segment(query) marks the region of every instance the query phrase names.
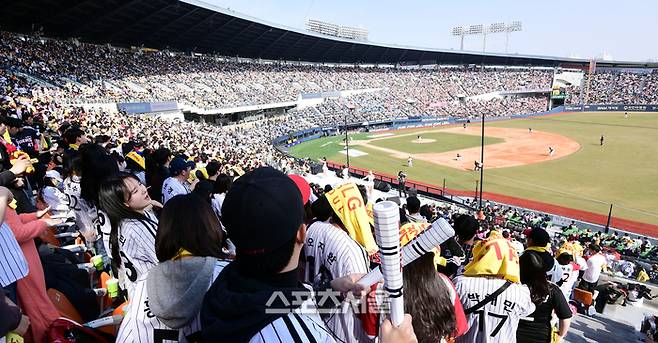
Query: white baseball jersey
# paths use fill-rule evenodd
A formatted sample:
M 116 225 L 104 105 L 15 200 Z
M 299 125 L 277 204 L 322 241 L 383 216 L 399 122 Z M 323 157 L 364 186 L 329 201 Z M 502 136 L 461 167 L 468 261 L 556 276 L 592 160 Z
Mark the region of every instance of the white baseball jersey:
M 573 286 L 578 279 L 579 271 L 574 269 L 574 263 L 570 263 L 566 265 L 560 265 L 563 271 L 562 277 L 559 288 L 563 293 L 566 299 L 569 300 L 572 292 Z
M 528 316 L 535 311 L 535 306 L 531 300 L 529 289 L 524 285 L 513 283 L 495 299 L 473 313 L 466 315 L 469 328 L 465 334 L 457 338 L 455 342 L 472 343 L 492 342 L 511 343 L 516 342 L 516 332 L 520 318 Z M 459 276 L 454 279 L 455 286 L 465 311 L 479 303 L 488 295 L 494 292 L 504 284 L 505 280 L 496 278 Z
M 139 342 L 148 343 L 175 342 L 183 343 L 188 342 L 187 337 L 201 331 L 201 325 L 199 316 L 186 326 L 180 329 L 172 329 L 160 321 L 150 310 L 146 284 L 147 274 L 142 274 L 135 284 L 133 290 L 133 295 L 126 309 L 126 315 L 122 321 L 117 335 L 116 342 L 121 343 Z M 226 261 L 218 260 L 215 266 L 212 279 L 208 285 L 209 288 L 221 271 L 230 262 Z
M 163 205 L 170 199 L 177 195 L 186 194 L 190 193 L 190 189 L 186 182 L 181 183 L 179 180 L 173 177 L 168 177 L 163 183 L 162 190 L 162 194 L 163 198 L 162 201 Z
M 312 298 L 305 302 L 291 313 L 281 317 L 267 325 L 249 340 L 249 343 L 270 343 L 293 342 L 312 342 L 325 343 L 346 342 L 334 338 L 318 313 L 304 310 L 314 305 L 306 306 L 313 302 Z
M 121 262 L 118 273 L 121 286 L 128 291 L 128 297 L 132 302 L 132 293 L 136 283 L 141 277 L 146 276 L 149 270 L 158 263 L 158 261 L 155 250 L 155 240 L 158 222 L 156 217 L 151 211 L 144 212 L 148 218 L 143 220 L 131 219 L 127 219 L 122 221 L 119 226 L 119 234 L 118 239 L 121 258 Z
M 347 233 L 331 224 L 323 222 L 315 222 L 308 228 L 305 248 L 306 264 L 306 271 L 305 280 L 310 283 L 316 282 L 320 280 L 330 280 L 354 273 L 369 273 L 369 262 L 367 254 L 364 248 L 350 237 Z M 328 327 L 337 337 L 339 341 L 351 341 L 355 339 L 362 341 L 368 338 L 362 326 L 350 308 L 347 314 L 330 314 L 324 317 Z
M 66 194 L 65 194 L 56 187 L 51 186 L 47 186 L 43 188 L 42 193 L 43 200 L 50 206 L 52 212 L 65 213 L 69 212 L 69 199 Z

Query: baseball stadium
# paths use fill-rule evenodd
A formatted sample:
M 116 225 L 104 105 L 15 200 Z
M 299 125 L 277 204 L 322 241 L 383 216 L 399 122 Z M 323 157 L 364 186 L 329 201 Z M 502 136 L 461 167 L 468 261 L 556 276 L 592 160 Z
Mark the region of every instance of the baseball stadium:
M 573 13 L 554 19 L 550 35 L 537 29 L 537 7 L 484 4 L 496 18 L 492 24 L 475 24 L 476 14 L 438 20 L 440 42 L 411 28 L 446 9 L 435 3 L 395 10 L 361 3 L 269 2 L 222 0 L 21 0 L 0 4 L 0 339 L 0 343 L 49 342 L 654 342 L 658 337 L 658 156 L 658 65 L 650 56 L 630 58 L 559 56 L 578 39 L 580 45 L 606 49 L 614 43 L 557 35 Z M 465 3 L 444 6 L 470 14 Z M 360 16 L 369 27 L 346 22 Z M 513 14 L 526 21 L 504 22 Z M 587 9 L 609 15 L 613 9 Z M 442 46 L 449 38 L 460 47 Z M 534 42 L 550 37 L 539 49 Z

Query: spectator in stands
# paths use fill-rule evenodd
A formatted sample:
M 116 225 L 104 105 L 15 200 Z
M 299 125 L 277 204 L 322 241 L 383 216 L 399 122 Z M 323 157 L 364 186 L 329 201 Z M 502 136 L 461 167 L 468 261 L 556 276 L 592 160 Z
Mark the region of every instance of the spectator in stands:
M 88 140 L 84 133 L 81 129 L 76 127 L 72 127 L 64 132 L 63 137 L 68 146 L 69 149 L 76 150 L 83 144 L 87 143 Z
M 493 231 L 486 240 L 480 241 L 473 246 L 473 260 L 465 267 L 464 274 L 454 279 L 457 292 L 464 306 L 469 328 L 465 334 L 457 338 L 456 342 L 515 342 L 517 327 L 520 319 L 527 316 L 535 311 L 535 306 L 531 299 L 530 292 L 526 286 L 519 284 L 519 263 L 514 250 L 504 238 L 497 232 Z
M 166 148 L 159 148 L 146 156 L 145 160 L 146 166 L 145 174 L 146 184 L 150 186 L 149 193 L 152 199 L 160 200 L 163 199 L 162 194 L 162 185 L 165 179 L 167 179 L 170 175 L 168 167 L 171 156 L 171 152 Z
M 558 263 L 555 260 L 549 245 L 551 240 L 547 231 L 541 228 L 536 227 L 529 230 L 527 238 L 527 250 L 536 252 L 543 258 L 543 264 L 546 268 L 547 275 L 549 275 L 551 282 L 555 283 L 562 279 L 562 269 Z
M 34 129 L 30 128 L 25 128 L 22 120 L 15 118 L 7 118 L 6 123 L 7 129 L 12 139 L 12 143 L 23 151 L 29 154 L 31 158 L 36 158 L 38 155 L 39 145 L 39 137 Z
M 597 245 L 593 243 L 589 245 L 588 253 L 589 257 L 587 260 L 587 268 L 578 287 L 582 289 L 593 293 L 598 283 L 602 270 L 607 262 L 606 258 L 601 252 L 601 248 Z
M 28 265 L 24 255 L 13 233 L 9 227 L 5 222 L 5 212 L 12 196 L 11 192 L 7 188 L 0 186 L 0 251 L 3 251 L 0 255 L 0 317 L 4 319 L 0 324 L 0 337 L 5 336 L 9 331 L 13 331 L 22 336 L 26 334 L 29 324 L 29 318 L 23 314 L 19 307 L 14 304 L 17 302 L 16 285 L 16 281 L 25 277 L 28 273 Z M 6 291 L 9 296 L 4 296 Z
M 326 196 L 323 196 L 313 204 L 315 211 L 319 216 L 308 228 L 303 252 L 305 257 L 305 283 L 327 283 L 334 279 L 357 273 L 366 274 L 369 270 L 369 263 L 368 256 L 364 248 L 349 235 L 339 216 L 332 208 Z M 335 334 L 339 341 L 360 341 L 367 340 L 363 327 L 351 309 L 346 313 L 332 313 L 327 316 L 327 327 Z M 306 194 L 310 194 L 310 187 Z
M 537 251 L 526 251 L 519 257 L 521 283 L 529 287 L 532 302 L 536 307 L 535 311 L 528 317 L 533 320 L 520 320 L 516 335 L 516 341 L 520 343 L 535 343 L 551 342 L 553 333 L 551 321 L 553 312 L 557 315 L 559 321 L 557 333 L 559 337 L 558 341 L 562 340 L 566 334 L 570 325 L 570 319 L 572 316 L 572 312 L 564 295 L 556 284 L 552 283 L 547 280 L 546 273 L 548 269 L 544 262 L 544 258 Z
M 109 236 L 109 244 L 113 267 L 117 271 L 120 284 L 128 293 L 129 300 L 133 298 L 133 290 L 138 279 L 145 276 L 150 269 L 158 262 L 155 252 L 155 239 L 157 231 L 158 221 L 151 209 L 154 205 L 161 208 L 160 204 L 150 199 L 146 187 L 134 175 L 126 173 L 119 173 L 106 179 L 100 186 L 99 193 L 100 207 L 105 211 L 111 225 Z
M 436 272 L 433 253 L 427 253 L 403 268 L 403 273 L 405 294 L 407 295 L 405 302 L 405 312 L 410 313 L 413 317 L 414 330 L 420 342 L 438 342 L 461 336 L 468 328 L 461 302 L 450 279 L 444 275 Z
M 164 181 L 162 187 L 163 203 L 166 203 L 168 200 L 177 195 L 188 194 L 194 187 L 187 182 L 190 175 L 190 171 L 195 167 L 195 162 L 187 161 L 182 157 L 178 156 L 169 163 L 169 171 L 171 176 Z
M 424 217 L 420 215 L 421 202 L 416 196 L 411 196 L 406 198 L 406 209 L 408 213 L 406 216 L 408 221 L 411 222 L 423 223 L 427 223 L 427 221 Z
M 61 223 L 60 219 L 41 219 L 47 211 L 40 211 L 29 214 L 17 214 L 12 205 L 13 196 L 4 186 L 0 191 L 0 207 L 4 208 L 5 223 L 9 226 L 18 243 L 27 262 L 29 272 L 25 277 L 17 281 L 17 298 L 24 313 L 30 318 L 30 329 L 26 336 L 27 340 L 31 342 L 41 342 L 45 340 L 48 327 L 60 315 L 47 295 L 43 268 L 34 239 L 38 237 L 48 228 Z
M 221 210 L 226 194 L 230 189 L 233 182 L 233 178 L 225 174 L 220 174 L 217 178 L 214 184 L 212 199 L 212 205 L 213 209 L 218 216 L 221 217 Z
M 473 216 L 464 214 L 457 214 L 454 219 L 454 227 L 456 235 L 440 245 L 441 257 L 446 258 L 446 267 L 439 266 L 438 271 L 451 278 L 461 273 L 461 268 L 470 262 L 472 255 L 472 250 L 476 235 L 480 227 L 479 223 Z
M 310 308 L 304 303 L 313 301 L 311 288 L 298 283 L 298 262 L 306 237 L 306 228 L 304 224 L 304 206 L 301 193 L 294 182 L 287 175 L 270 168 L 259 168 L 238 179 L 228 193 L 222 208 L 222 220 L 237 249 L 236 261 L 224 268 L 207 293 L 201 312 L 203 335 L 208 341 L 218 337 L 235 342 L 246 342 L 257 336 L 262 342 L 292 341 L 296 337 L 305 337 L 310 340 L 333 342 L 333 337 L 329 334 L 317 312 L 301 311 Z M 347 278 L 333 280 L 332 285 L 334 289 L 345 292 L 350 291 L 360 292 L 364 290 Z M 281 297 L 291 300 L 294 293 L 308 299 L 300 304 L 288 302 L 285 307 Z M 383 335 L 382 342 L 390 342 L 391 337 L 390 326 L 386 321 L 382 328 Z M 406 325 L 406 337 L 398 337 L 400 342 L 416 340 Z M 284 310 L 267 313 L 266 308 Z M 239 298 L 240 307 L 234 306 Z
M 209 287 L 220 272 L 229 263 L 221 249 L 225 239 L 218 220 L 207 202 L 194 194 L 175 196 L 163 207 L 155 240 L 155 250 L 159 264 L 150 269 L 147 277 L 140 277 L 135 285 L 133 298 L 143 300 L 130 307 L 121 324 L 117 338 L 117 342 L 127 342 L 154 341 L 159 334 L 166 333 L 166 338 L 180 342 L 196 341 L 201 327 L 199 314 L 204 296 Z
M 111 227 L 110 222 L 100 205 L 99 194 L 99 190 L 102 182 L 110 176 L 118 173 L 118 166 L 115 160 L 107 153 L 103 147 L 95 144 L 83 144 L 76 152 L 80 154 L 80 200 L 77 208 L 74 209 L 81 234 L 83 235 L 88 246 L 95 246 L 97 253 L 111 255 L 109 248 L 109 240 Z M 73 157 L 74 153 L 68 155 Z

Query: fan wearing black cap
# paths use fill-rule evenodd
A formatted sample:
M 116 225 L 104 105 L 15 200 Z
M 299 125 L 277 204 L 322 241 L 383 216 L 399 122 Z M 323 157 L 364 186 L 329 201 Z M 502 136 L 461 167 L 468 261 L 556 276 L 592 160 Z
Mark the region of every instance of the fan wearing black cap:
M 191 161 L 186 161 L 182 156 L 178 156 L 169 163 L 169 171 L 171 176 L 164 180 L 162 187 L 162 203 L 165 204 L 170 199 L 177 195 L 185 194 L 189 194 L 194 187 L 187 182 L 191 170 L 195 167 L 195 163 Z
M 227 194 L 222 207 L 222 222 L 236 247 L 236 257 L 234 262 L 225 267 L 206 294 L 201 312 L 203 338 L 207 342 L 220 340 L 230 342 L 336 342 L 317 312 L 313 289 L 299 281 L 299 259 L 306 237 L 302 194 L 293 180 L 284 174 L 272 168 L 262 167 L 249 172 L 238 179 Z M 384 323 L 382 342 L 416 342 L 407 316 L 401 328 L 393 329 L 389 323 Z M 364 287 L 355 284 L 349 276 L 331 281 L 332 289 L 343 292 L 353 291 L 362 292 Z
M 531 251 L 535 251 L 540 255 L 547 270 L 546 274 L 551 282 L 556 283 L 562 279 L 563 271 L 559 264 L 554 258 L 550 248 L 550 236 L 547 231 L 541 228 L 532 228 L 527 235 L 527 250 Z

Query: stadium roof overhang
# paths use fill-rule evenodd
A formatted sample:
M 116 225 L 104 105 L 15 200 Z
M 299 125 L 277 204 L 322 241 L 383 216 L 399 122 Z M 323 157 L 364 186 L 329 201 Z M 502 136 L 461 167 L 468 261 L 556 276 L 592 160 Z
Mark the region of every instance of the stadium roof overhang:
M 159 49 L 167 48 L 189 52 L 214 53 L 221 55 L 278 60 L 338 63 L 389 64 L 472 64 L 526 66 L 556 66 L 565 65 L 582 68 L 589 64 L 588 60 L 537 56 L 453 51 L 356 41 L 331 37 L 271 23 L 195 0 L 67 0 L 20 0 L 4 4 L 0 16 L 0 28 L 11 31 L 30 32 L 41 26 L 47 36 L 72 37 L 95 43 L 109 43 L 120 46 L 141 46 Z M 649 63 L 611 62 L 598 62 L 598 66 L 650 67 Z

